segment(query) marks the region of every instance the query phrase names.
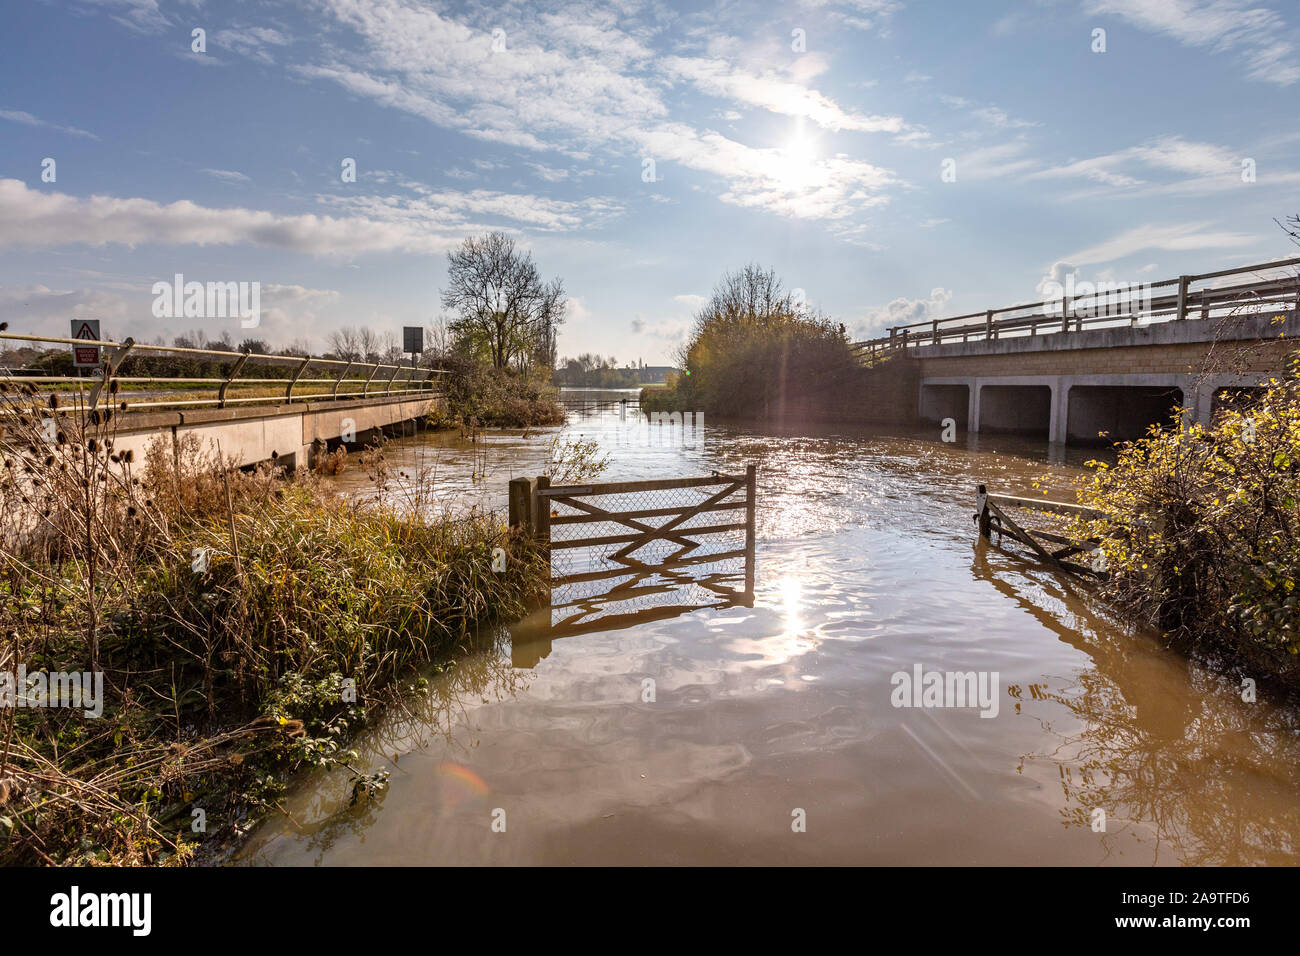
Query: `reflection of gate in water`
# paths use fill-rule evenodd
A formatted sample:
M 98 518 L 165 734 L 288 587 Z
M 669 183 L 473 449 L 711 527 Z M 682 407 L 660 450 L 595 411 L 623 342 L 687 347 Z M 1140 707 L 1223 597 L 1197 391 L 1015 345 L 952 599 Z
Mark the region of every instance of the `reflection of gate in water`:
M 568 633 L 675 615 L 691 609 L 736 604 L 754 591 L 755 466 L 749 464 L 743 476 L 715 474 L 704 477 L 550 487 L 547 477 L 512 482 L 512 521 L 528 523 L 549 548 L 551 564 L 551 627 Z

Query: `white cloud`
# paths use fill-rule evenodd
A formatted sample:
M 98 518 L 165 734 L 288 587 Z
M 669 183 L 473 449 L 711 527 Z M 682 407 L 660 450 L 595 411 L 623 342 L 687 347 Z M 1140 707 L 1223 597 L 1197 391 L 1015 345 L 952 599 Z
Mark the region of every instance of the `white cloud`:
M 1180 136 L 1163 136 L 1126 149 L 1037 171 L 1028 178 L 1039 179 L 1083 179 L 1113 187 L 1130 189 L 1129 195 L 1204 195 L 1242 187 L 1242 155 L 1230 148 L 1210 143 L 1187 140 Z M 1270 162 L 1259 173 L 1259 180 L 1275 186 L 1300 181 L 1300 171 L 1291 171 Z M 1166 181 L 1155 182 L 1143 177 L 1165 174 Z M 1185 177 L 1170 180 L 1169 175 Z
M 226 182 L 251 182 L 251 178 L 245 174 L 237 171 L 211 168 L 202 168 L 200 172 Z
M 4 120 L 34 127 L 52 129 L 75 136 L 96 140 L 100 138 L 95 134 L 75 127 L 58 125 L 41 119 L 26 111 L 12 110 L 0 110 L 0 120 Z
M 235 53 L 249 57 L 270 65 L 274 60 L 268 48 L 289 45 L 290 39 L 285 34 L 272 28 L 253 26 L 241 26 L 233 28 L 220 30 L 213 34 L 212 41 L 215 47 L 227 49 Z
M 798 0 L 801 7 L 825 11 L 830 19 L 856 29 L 880 32 L 882 36 L 887 34 L 887 24 L 890 17 L 902 7 L 902 3 L 897 0 Z
M 910 324 L 942 317 L 953 295 L 952 291 L 936 286 L 927 298 L 921 299 L 897 297 L 881 308 L 868 310 L 864 318 L 855 324 L 855 331 L 862 339 L 877 336 L 890 327 Z
M 168 19 L 162 14 L 157 0 L 75 0 L 81 5 L 99 8 L 107 10 L 116 21 L 134 32 L 148 34 L 160 33 L 170 25 Z
M 638 35 L 618 28 L 616 14 L 590 10 L 544 16 L 527 34 L 509 33 L 505 52 L 493 53 L 491 35 L 432 10 L 385 0 L 321 0 L 321 6 L 360 39 L 362 51 L 330 62 L 294 67 L 299 76 L 337 83 L 350 92 L 479 139 L 537 151 L 555 151 L 581 160 L 597 148 L 614 157 L 654 158 L 661 176 L 671 177 L 674 164 L 721 178 L 720 200 L 796 218 L 844 220 L 887 200 L 886 190 L 898 182 L 888 170 L 840 155 L 824 159 L 792 157 L 779 149 L 748 146 L 715 131 L 673 121 L 660 91 L 665 81 L 687 80 L 742 105 L 762 107 L 843 130 L 903 130 L 907 125 L 898 117 L 873 117 L 847 112 L 819 93 L 775 74 L 739 70 L 716 58 L 671 57 L 660 63 Z M 710 49 L 726 49 L 722 37 Z
M 187 200 L 163 204 L 148 199 L 105 196 L 80 197 L 31 189 L 19 180 L 0 179 L 0 248 L 122 244 L 255 245 L 337 258 L 379 252 L 439 253 L 456 246 L 466 233 L 484 228 L 467 217 L 472 214 L 504 216 L 545 229 L 579 228 L 592 217 L 614 213 L 598 199 L 572 203 L 479 190 L 464 194 L 444 190 L 413 200 L 391 197 L 364 197 L 333 200 L 354 215 L 282 215 L 260 210 L 206 207 Z
M 548 182 L 559 182 L 568 179 L 569 175 L 569 169 L 549 167 L 540 163 L 529 162 L 525 164 L 533 169 L 540 178 Z
M 901 132 L 906 124 L 898 116 L 871 116 L 847 112 L 819 92 L 782 78 L 776 71 L 768 70 L 760 74 L 737 68 L 724 60 L 677 57 L 668 57 L 661 61 L 661 66 L 675 76 L 688 80 L 705 93 L 766 109 L 777 114 L 808 119 L 825 129 L 873 132 Z
M 0 320 L 10 323 L 12 331 L 29 334 L 56 334 L 64 336 L 68 334 L 68 323 L 72 318 L 92 316 L 110 320 L 123 318 L 128 312 L 126 300 L 122 296 L 99 290 L 84 288 L 63 290 L 51 288 L 41 283 L 19 286 L 0 286 Z M 4 343 L 5 347 L 15 343 Z
M 1144 250 L 1153 249 L 1176 251 L 1235 248 L 1256 243 L 1258 236 L 1212 229 L 1209 222 L 1193 222 L 1184 224 L 1159 225 L 1149 224 L 1133 228 L 1095 245 L 1074 252 L 1064 257 L 1062 261 L 1077 266 L 1107 263 Z
M 1291 38 L 1296 33 L 1279 13 L 1267 7 L 1250 5 L 1248 0 L 1085 0 L 1084 9 L 1089 14 L 1113 14 L 1147 31 L 1170 36 L 1185 45 L 1218 53 L 1227 52 L 1244 62 L 1249 79 L 1287 86 L 1300 81 L 1300 52 Z
M 1005 143 L 971 149 L 955 157 L 957 181 L 973 179 L 980 180 L 1027 173 L 1039 167 L 1039 161 L 1024 155 L 1029 145 L 1023 140 L 1013 140 Z
M 946 95 L 941 95 L 940 100 L 950 107 L 968 112 L 971 116 L 996 129 L 1010 129 L 1029 128 L 1043 125 L 1039 122 L 1017 119 L 1012 117 L 999 107 L 991 105 L 981 106 L 965 97 Z

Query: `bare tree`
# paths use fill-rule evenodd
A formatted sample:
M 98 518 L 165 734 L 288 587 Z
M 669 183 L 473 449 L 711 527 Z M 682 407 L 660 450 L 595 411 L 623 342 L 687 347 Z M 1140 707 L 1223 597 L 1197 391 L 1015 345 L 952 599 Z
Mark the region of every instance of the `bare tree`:
M 453 345 L 453 333 L 451 328 L 452 320 L 443 313 L 426 325 L 426 338 L 425 357 L 436 359 L 443 359 L 451 352 Z
M 380 360 L 380 342 L 378 334 L 369 326 L 363 326 L 357 332 L 357 345 L 363 359 L 367 362 L 374 363 Z
M 351 361 L 357 361 L 364 358 L 358 330 L 353 327 L 348 326 L 340 328 L 329 333 L 326 340 L 330 351 L 338 358 Z
M 513 239 L 498 231 L 483 236 L 467 238 L 458 249 L 449 253 L 448 286 L 442 293 L 442 306 L 454 314 L 450 329 L 455 336 L 488 353 L 495 368 L 504 369 L 514 361 L 524 368 L 537 351 L 538 335 L 544 333 L 552 339 L 555 326 L 563 319 L 563 287 L 559 280 L 545 285 L 530 254 L 517 249 Z
M 558 327 L 564 322 L 568 300 L 561 280 L 556 278 L 544 288 L 533 335 L 533 360 L 539 365 L 549 369 L 555 369 L 557 355 L 556 351 Z

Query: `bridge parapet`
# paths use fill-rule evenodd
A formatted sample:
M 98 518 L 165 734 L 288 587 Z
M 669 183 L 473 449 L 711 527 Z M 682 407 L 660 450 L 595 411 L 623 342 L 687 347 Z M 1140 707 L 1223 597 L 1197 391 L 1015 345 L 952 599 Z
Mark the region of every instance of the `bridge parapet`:
M 1024 338 L 1072 337 L 1101 329 L 1117 329 L 1244 317 L 1248 315 L 1288 313 L 1300 309 L 1300 277 L 1294 273 L 1299 257 L 1137 285 L 1111 283 L 1089 288 L 1086 294 L 1065 293 L 1059 297 L 889 328 L 889 335 L 853 344 L 866 354 L 890 353 L 959 342 L 966 344 Z

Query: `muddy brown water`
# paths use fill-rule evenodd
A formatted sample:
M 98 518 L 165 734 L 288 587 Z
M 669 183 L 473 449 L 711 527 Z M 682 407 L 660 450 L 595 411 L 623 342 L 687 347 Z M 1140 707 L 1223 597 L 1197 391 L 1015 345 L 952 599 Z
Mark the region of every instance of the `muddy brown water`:
M 357 740 L 357 769 L 390 771 L 387 793 L 351 804 L 351 772 L 309 772 L 295 781 L 279 815 L 257 827 L 236 859 L 241 863 L 283 865 L 535 864 L 991 864 L 1182 865 L 1300 863 L 1300 714 L 1279 700 L 1243 701 L 1239 683 L 1169 650 L 1106 609 L 1087 586 L 978 541 L 971 518 L 976 483 L 1009 493 L 1028 491 L 1035 479 L 1062 495 L 1090 455 L 1008 437 L 939 442 L 938 428 L 909 434 L 848 427 L 761 429 L 706 423 L 701 436 L 590 403 L 575 408 L 565 432 L 598 439 L 614 460 L 603 480 L 740 472 L 749 461 L 760 466 L 756 583 L 754 601 L 550 640 L 536 619 L 483 636 L 478 647 L 381 718 Z M 449 436 L 419 436 L 389 446 L 396 470 L 432 469 L 438 490 L 464 506 L 503 507 L 510 476 L 538 474 L 552 430 L 491 434 L 477 449 Z M 989 681 L 997 707 L 900 707 L 896 675 L 972 671 Z M 355 467 L 337 478 L 341 489 L 365 494 L 368 478 Z

